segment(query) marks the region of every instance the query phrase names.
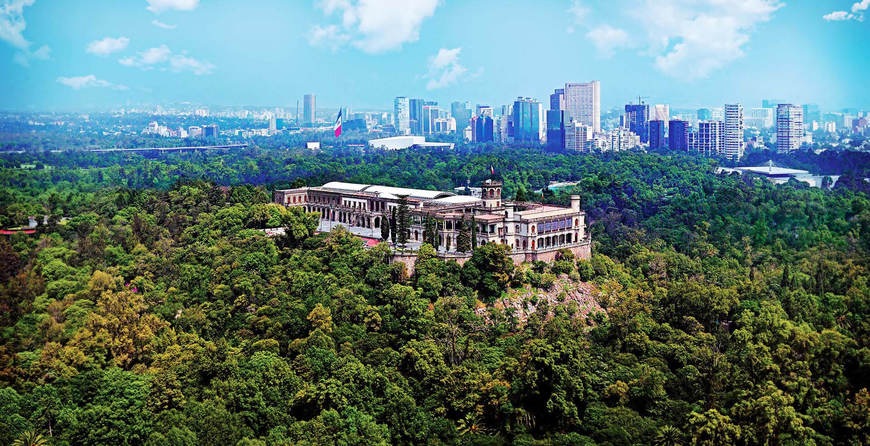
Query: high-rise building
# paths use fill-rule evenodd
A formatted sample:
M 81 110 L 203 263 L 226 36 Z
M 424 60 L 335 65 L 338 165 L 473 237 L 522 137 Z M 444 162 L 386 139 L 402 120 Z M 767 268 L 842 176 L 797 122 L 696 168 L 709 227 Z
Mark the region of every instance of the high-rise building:
M 271 114 L 269 118 L 269 134 L 272 135 L 276 133 L 277 133 L 277 119 L 275 115 Z
M 587 83 L 566 83 L 564 90 L 565 102 L 565 108 L 568 120 L 574 120 L 590 127 L 596 132 L 600 132 L 601 128 L 600 121 L 600 81 L 592 81 Z
M 665 121 L 661 120 L 651 120 L 649 123 L 649 148 L 652 150 L 660 150 L 666 148 L 665 131 Z
M 566 110 L 565 97 L 565 89 L 555 89 L 553 94 L 550 95 L 550 106 L 549 110 Z
M 724 122 L 720 121 L 700 121 L 698 124 L 698 130 L 693 149 L 698 152 L 708 156 L 718 155 L 721 154 L 724 148 Z
M 669 104 L 656 104 L 653 108 L 652 114 L 650 118 L 652 120 L 658 120 L 664 122 L 670 121 Z
M 774 123 L 774 110 L 770 108 L 753 108 L 748 110 L 744 121 L 747 128 L 764 129 L 773 127 Z
M 765 99 L 763 100 L 762 101 L 762 108 L 769 108 L 773 109 L 777 108 L 778 104 L 781 104 L 785 102 L 783 100 L 775 99 Z
M 803 104 L 803 115 L 804 123 L 807 124 L 811 123 L 815 121 L 821 121 L 821 114 L 818 104 Z
M 738 160 L 743 157 L 745 145 L 744 142 L 744 113 L 742 104 L 726 104 L 724 108 L 724 123 L 725 127 L 724 140 L 724 150 L 722 155 L 732 160 Z
M 636 134 L 640 137 L 642 143 L 647 143 L 649 139 L 648 122 L 650 118 L 649 113 L 649 105 L 640 103 L 642 104 L 627 104 L 625 107 L 625 121 L 624 125 L 632 132 Z
M 494 118 L 495 116 L 493 107 L 486 105 L 482 105 L 478 104 L 476 107 L 476 115 L 479 116 L 490 116 L 488 117 Z M 504 111 L 503 114 L 507 114 Z
M 311 125 L 315 122 L 316 114 L 316 98 L 314 94 L 305 94 L 303 100 L 303 123 L 307 125 Z
M 526 98 L 518 97 L 513 105 L 512 112 L 512 119 L 514 131 L 514 140 L 518 142 L 527 142 L 540 143 L 544 136 L 542 104 L 530 98 Z
M 409 99 L 406 97 L 396 97 L 394 101 L 394 121 L 393 123 L 398 134 L 403 135 L 410 133 Z
M 622 127 L 611 130 L 607 135 L 609 139 L 608 148 L 613 151 L 619 151 L 628 150 L 640 146 L 641 143 L 639 135 L 638 135 L 626 128 Z
M 439 118 L 441 113 L 440 109 L 437 105 L 437 103 L 427 103 L 428 104 L 423 106 L 422 115 L 422 130 L 423 135 L 427 135 L 435 133 L 434 121 Z
M 565 111 L 561 110 L 551 110 L 546 111 L 546 125 L 547 129 L 546 133 L 547 147 L 552 150 L 561 150 L 565 148 Z
M 206 125 L 202 127 L 202 137 L 207 139 L 216 138 L 219 136 L 219 130 L 217 124 L 209 124 L 211 125 Z
M 565 149 L 569 151 L 586 152 L 588 147 L 588 143 L 592 136 L 592 132 L 590 127 L 575 121 L 569 121 L 565 127 Z
M 470 125 L 470 122 L 472 111 L 470 102 L 462 102 L 456 101 L 451 104 L 451 113 L 456 123 L 457 130 L 463 130 Z
M 776 111 L 777 133 L 776 147 L 778 152 L 785 153 L 800 149 L 804 135 L 803 116 L 803 110 L 801 106 L 790 104 L 779 104 Z
M 697 117 L 698 121 L 709 121 L 713 119 L 712 111 L 710 109 L 706 108 L 702 108 L 697 110 Z
M 679 120 L 669 120 L 668 145 L 670 150 L 677 151 L 682 151 L 684 152 L 688 150 L 689 123 L 687 121 Z
M 422 135 L 423 109 L 425 102 L 423 99 L 409 99 L 409 127 L 412 135 Z
M 477 143 L 492 142 L 494 138 L 494 121 L 492 117 L 487 115 L 475 116 L 471 119 L 472 135 L 472 141 Z

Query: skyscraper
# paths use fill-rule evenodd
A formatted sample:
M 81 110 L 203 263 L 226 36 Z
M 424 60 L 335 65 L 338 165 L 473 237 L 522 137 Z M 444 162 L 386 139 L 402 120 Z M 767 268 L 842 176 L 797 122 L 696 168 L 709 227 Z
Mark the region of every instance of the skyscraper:
M 394 101 L 394 123 L 397 133 L 401 135 L 407 135 L 410 131 L 409 99 L 406 97 L 396 97 Z
M 697 119 L 700 121 L 708 121 L 713 119 L 711 110 L 707 108 L 702 108 L 697 110 Z
M 627 104 L 625 107 L 625 126 L 632 132 L 639 136 L 642 143 L 647 143 L 649 139 L 648 122 L 650 118 L 649 113 L 649 105 L 640 103 L 642 104 Z
M 477 143 L 492 142 L 494 138 L 494 121 L 492 117 L 487 115 L 476 116 L 471 119 L 472 135 L 472 141 Z
M 303 101 L 303 124 L 310 125 L 315 122 L 316 112 L 316 99 L 314 94 L 305 94 Z
M 434 121 L 440 117 L 441 110 L 437 105 L 437 103 L 427 102 L 427 105 L 423 105 L 422 116 L 422 128 L 421 130 L 423 135 L 427 135 L 435 133 Z
M 472 113 L 471 104 L 468 102 L 462 102 L 456 101 L 451 104 L 451 113 L 456 122 L 456 130 L 463 130 L 470 125 L 470 121 Z
M 409 99 L 409 124 L 411 135 L 422 135 L 423 106 L 426 102 L 422 99 Z
M 668 145 L 670 150 L 677 151 L 688 151 L 688 141 L 689 129 L 687 121 L 677 120 L 671 120 L 669 123 Z
M 518 142 L 531 142 L 538 143 L 542 140 L 544 135 L 543 122 L 543 113 L 542 104 L 530 98 L 526 98 L 518 97 L 513 106 L 512 113 L 512 120 L 514 128 L 514 140 Z
M 565 89 L 555 89 L 553 94 L 550 95 L 550 106 L 549 110 L 566 110 L 565 97 Z
M 776 147 L 778 152 L 785 153 L 800 149 L 804 135 L 803 118 L 803 110 L 801 106 L 790 104 L 778 104 L 776 113 L 777 133 Z
M 744 155 L 744 112 L 741 104 L 726 104 L 724 108 L 725 110 L 724 123 L 725 127 L 723 156 L 732 160 L 739 160 Z
M 651 120 L 649 123 L 649 148 L 652 150 L 660 150 L 665 148 L 665 121 L 661 120 Z
M 547 147 L 552 150 L 561 150 L 565 148 L 565 111 L 561 110 L 551 110 L 546 111 L 546 131 Z
M 572 119 L 580 123 L 591 127 L 596 132 L 600 132 L 601 128 L 600 121 L 600 81 L 592 81 L 587 83 L 566 83 L 564 90 L 565 102 L 565 108 L 567 112 L 567 120 Z

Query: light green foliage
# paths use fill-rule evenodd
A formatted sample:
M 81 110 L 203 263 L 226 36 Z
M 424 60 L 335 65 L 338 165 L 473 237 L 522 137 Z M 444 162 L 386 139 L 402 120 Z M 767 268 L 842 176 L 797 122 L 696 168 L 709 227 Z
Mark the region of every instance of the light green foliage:
M 869 175 L 861 154 L 795 155 L 796 164 L 854 160 L 833 191 L 715 173 L 715 160 L 621 152 L 597 156 L 553 154 L 524 149 L 310 153 L 253 149 L 244 152 L 173 154 L 150 158 L 73 152 L 12 154 L 0 156 L 0 222 L 13 222 L 33 211 L 62 217 L 33 235 L 1 236 L 0 257 L 0 444 L 42 439 L 50 444 L 245 445 L 280 444 L 581 444 L 730 445 L 869 444 L 870 308 L 870 201 L 851 176 Z M 465 265 L 437 259 L 430 219 L 413 270 L 392 261 L 388 243 L 369 248 L 345 229 L 316 235 L 319 215 L 268 203 L 271 189 L 337 180 L 443 189 L 487 178 L 490 164 L 503 173 L 505 195 L 527 196 L 552 180 L 577 180 L 579 186 L 547 194 L 546 200 L 567 205 L 569 194 L 580 194 L 594 240 L 591 260 L 561 250 L 553 263 L 536 262 L 515 268 L 505 245 L 479 245 Z M 539 288 L 562 287 L 556 299 L 531 298 L 522 303 L 537 311 L 522 315 L 506 302 L 531 284 Z M 590 288 L 604 312 L 594 312 L 562 296 Z M 456 241 L 459 250 L 471 252 L 477 229 L 468 215 Z M 10 169 L 12 160 L 56 165 L 51 171 Z M 395 215 L 382 238 L 396 238 L 406 216 Z M 285 236 L 267 237 L 263 228 L 285 228 Z M 178 176 L 216 181 L 174 180 Z

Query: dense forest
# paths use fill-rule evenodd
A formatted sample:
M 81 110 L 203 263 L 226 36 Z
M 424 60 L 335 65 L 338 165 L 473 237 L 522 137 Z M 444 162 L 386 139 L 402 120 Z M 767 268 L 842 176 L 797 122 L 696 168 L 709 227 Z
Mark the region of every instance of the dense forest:
M 829 159 L 809 153 L 795 160 L 823 174 L 843 174 L 859 187 L 811 188 L 793 181 L 779 186 L 752 176 L 716 174 L 716 161 L 688 156 L 633 153 L 597 155 L 551 154 L 529 149 L 382 152 L 265 150 L 256 148 L 232 153 L 180 153 L 146 157 L 131 154 L 53 153 L 4 154 L 0 160 L 0 227 L 21 225 L 32 215 L 48 217 L 35 233 L 0 237 L 0 444 L 99 445 L 257 445 L 288 444 L 797 445 L 870 444 L 870 196 L 859 188 L 870 167 L 866 159 L 843 154 L 843 172 L 824 171 Z M 487 177 L 491 165 L 505 182 L 506 195 L 563 204 L 568 194 L 581 195 L 595 241 L 591 260 L 574 259 L 567 251 L 554 262 L 514 266 L 500 245 L 481 246 L 464 266 L 440 260 L 424 245 L 413 274 L 391 262 L 386 245 L 369 248 L 345 231 L 316 234 L 317 216 L 269 204 L 271 188 L 340 180 L 449 190 Z M 563 291 L 583 286 L 596 304 L 585 309 Z M 576 181 L 578 185 L 554 192 L 534 193 L 551 181 Z M 261 228 L 287 227 L 284 237 L 266 237 Z

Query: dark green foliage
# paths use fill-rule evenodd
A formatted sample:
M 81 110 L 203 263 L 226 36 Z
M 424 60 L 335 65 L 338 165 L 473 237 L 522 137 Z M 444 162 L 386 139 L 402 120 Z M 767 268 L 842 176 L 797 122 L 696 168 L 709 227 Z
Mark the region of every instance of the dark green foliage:
M 870 444 L 868 345 L 870 341 L 870 199 L 846 187 L 824 190 L 745 177 L 716 175 L 714 161 L 644 154 L 560 155 L 520 149 L 485 152 L 319 153 L 263 152 L 258 149 L 241 154 L 174 154 L 148 159 L 133 155 L 17 154 L 0 157 L 0 222 L 10 225 L 37 213 L 61 216 L 34 235 L 1 236 L 0 248 L 0 445 L 41 438 L 49 444 L 246 445 L 279 444 Z M 267 203 L 269 188 L 247 185 L 225 188 L 200 180 L 172 181 L 181 173 L 226 184 L 310 184 L 337 179 L 443 189 L 487 176 L 491 163 L 504 173 L 506 195 L 523 196 L 555 179 L 580 181 L 578 187 L 555 191 L 546 199 L 566 205 L 569 194 L 581 194 L 593 232 L 594 254 L 588 261 L 563 250 L 552 263 L 537 262 L 515 269 L 505 245 L 479 246 L 464 266 L 436 258 L 431 218 L 411 276 L 385 244 L 369 248 L 344 229 L 316 235 L 317 216 Z M 457 249 L 468 252 L 476 242 L 476 221 L 460 223 Z M 407 226 L 395 211 L 380 233 L 396 242 Z M 23 171 L 14 167 L 29 156 L 54 168 Z M 603 312 L 572 298 L 591 288 Z M 266 228 L 286 227 L 285 237 L 265 237 Z M 530 285 L 560 294 L 546 301 L 544 290 L 508 289 Z M 507 304 L 518 293 L 524 313 Z M 867 167 L 853 162 L 855 176 Z

